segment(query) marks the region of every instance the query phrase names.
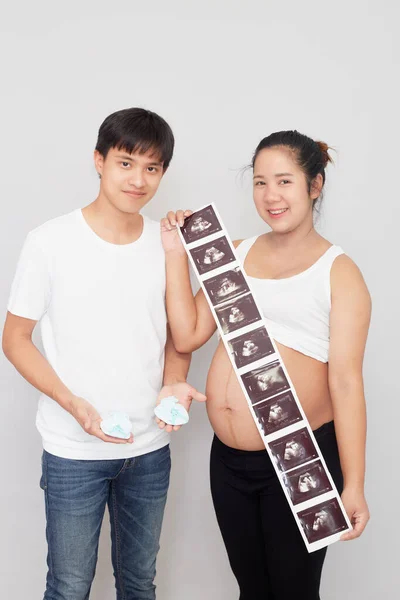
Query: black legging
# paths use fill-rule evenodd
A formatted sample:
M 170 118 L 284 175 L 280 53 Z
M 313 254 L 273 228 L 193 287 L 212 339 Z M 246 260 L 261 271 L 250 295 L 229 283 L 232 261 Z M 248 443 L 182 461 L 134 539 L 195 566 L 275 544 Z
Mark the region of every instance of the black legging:
M 211 453 L 211 488 L 215 511 L 227 551 L 231 567 L 238 582 L 240 590 L 240 600 L 320 600 L 319 591 L 322 568 L 326 553 L 326 548 L 310 553 L 307 550 L 266 450 L 256 451 L 245 451 L 229 448 L 214 435 Z M 340 494 L 344 487 L 333 421 L 317 429 L 314 434 Z

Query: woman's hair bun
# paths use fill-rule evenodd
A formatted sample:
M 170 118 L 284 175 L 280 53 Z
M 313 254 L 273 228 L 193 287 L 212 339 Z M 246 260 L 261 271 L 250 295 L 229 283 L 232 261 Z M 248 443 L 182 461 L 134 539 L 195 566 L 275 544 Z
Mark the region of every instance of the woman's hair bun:
M 329 163 L 333 163 L 333 160 L 329 153 L 330 148 L 325 142 L 319 141 L 315 141 L 318 146 L 320 150 L 322 155 L 324 169 L 328 164 Z

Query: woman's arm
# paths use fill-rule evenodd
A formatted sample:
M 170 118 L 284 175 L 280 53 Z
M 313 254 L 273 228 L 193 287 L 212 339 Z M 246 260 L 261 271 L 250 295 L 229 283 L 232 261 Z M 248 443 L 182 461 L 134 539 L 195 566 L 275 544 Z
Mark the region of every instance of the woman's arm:
M 201 289 L 194 298 L 191 285 L 187 255 L 176 229 L 176 223 L 183 226 L 184 216 L 190 216 L 190 211 L 178 211 L 177 213 L 169 212 L 166 218 L 162 220 L 161 225 L 162 238 L 166 257 L 166 267 L 167 279 L 166 302 L 169 325 L 176 350 L 182 353 L 190 353 L 202 346 L 212 335 L 217 327 L 207 301 Z
M 345 508 L 354 527 L 353 531 L 344 535 L 341 539 L 352 539 L 359 536 L 364 529 L 370 517 L 364 495 L 366 425 L 366 414 L 362 370 L 363 360 L 371 313 L 371 302 L 369 293 L 360 271 L 349 257 L 342 255 L 335 260 L 331 273 L 331 287 L 332 305 L 330 319 L 329 386 L 333 404 L 334 419 L 344 483 L 342 498 Z
M 174 344 L 177 351 L 183 353 L 190 353 L 202 346 L 211 336 L 217 327 L 201 289 L 194 299 L 190 279 L 188 258 L 176 228 L 176 222 L 182 227 L 185 216 L 191 215 L 191 211 L 178 211 L 177 213 L 169 212 L 166 218 L 161 221 L 161 233 L 166 259 L 166 274 L 167 278 L 166 295 L 166 303 L 168 320 Z
M 196 350 L 209 340 L 217 328 L 203 291 L 199 290 L 194 298 L 190 281 L 188 260 L 187 256 L 167 254 L 166 260 L 167 282 L 166 300 L 168 319 L 174 343 L 178 352 L 190 353 Z

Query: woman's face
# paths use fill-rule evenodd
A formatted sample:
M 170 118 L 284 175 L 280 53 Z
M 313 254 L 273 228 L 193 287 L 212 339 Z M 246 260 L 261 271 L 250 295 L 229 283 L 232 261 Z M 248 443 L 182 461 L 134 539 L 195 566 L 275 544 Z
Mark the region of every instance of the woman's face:
M 255 161 L 253 177 L 253 194 L 255 205 L 260 216 L 271 228 L 275 233 L 288 233 L 296 229 L 303 224 L 312 226 L 312 212 L 313 200 L 319 196 L 320 190 L 319 186 L 322 182 L 322 177 L 318 175 L 310 194 L 305 174 L 297 164 L 291 150 L 280 147 L 274 147 L 260 151 Z

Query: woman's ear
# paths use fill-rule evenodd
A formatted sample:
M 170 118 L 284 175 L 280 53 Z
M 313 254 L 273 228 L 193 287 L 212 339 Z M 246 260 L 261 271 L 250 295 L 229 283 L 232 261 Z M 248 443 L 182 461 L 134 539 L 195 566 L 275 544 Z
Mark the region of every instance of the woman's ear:
M 323 178 L 321 174 L 318 174 L 312 181 L 311 183 L 310 196 L 312 200 L 316 200 L 320 195 L 322 191 L 323 185 Z

